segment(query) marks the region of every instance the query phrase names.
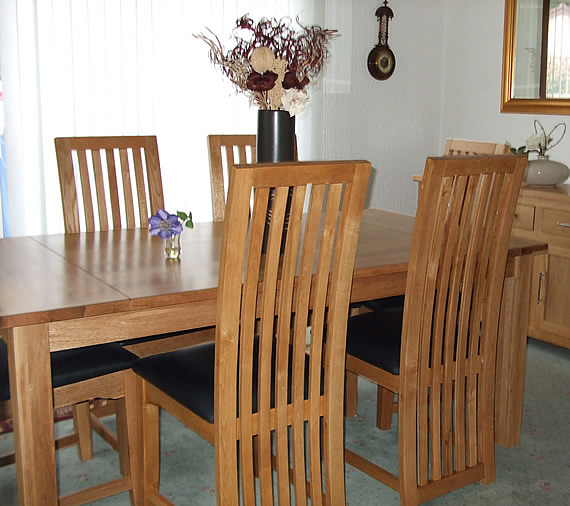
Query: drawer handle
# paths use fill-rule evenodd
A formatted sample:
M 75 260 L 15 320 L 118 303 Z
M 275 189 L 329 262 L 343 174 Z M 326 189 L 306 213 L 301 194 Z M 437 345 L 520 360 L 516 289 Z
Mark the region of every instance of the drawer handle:
M 542 302 L 541 297 L 542 284 L 544 276 L 545 275 L 541 272 L 539 273 L 538 282 L 537 300 L 537 304 L 539 304 Z
M 570 223 L 568 223 L 559 221 L 556 223 L 557 225 L 558 226 L 566 228 L 570 228 Z

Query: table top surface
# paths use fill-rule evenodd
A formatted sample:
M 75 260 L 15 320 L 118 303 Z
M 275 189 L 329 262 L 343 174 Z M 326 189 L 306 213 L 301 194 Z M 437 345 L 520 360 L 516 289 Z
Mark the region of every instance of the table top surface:
M 0 239 L 0 329 L 33 324 L 210 299 L 215 298 L 218 279 L 218 268 L 223 227 L 221 223 L 196 223 L 194 229 L 182 234 L 182 252 L 180 261 L 166 261 L 163 250 L 164 241 L 149 234 L 147 229 L 136 229 L 74 234 L 64 234 Z M 354 278 L 398 272 L 406 272 L 414 221 L 413 217 L 368 208 L 363 215 L 355 266 Z M 512 238 L 510 255 L 544 250 L 546 246 L 530 241 Z

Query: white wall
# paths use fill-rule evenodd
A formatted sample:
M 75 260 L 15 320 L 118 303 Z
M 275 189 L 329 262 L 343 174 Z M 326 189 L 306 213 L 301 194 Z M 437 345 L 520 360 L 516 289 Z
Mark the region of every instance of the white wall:
M 536 118 L 542 123 L 547 132 L 559 122 L 565 122 L 570 128 L 570 120 L 569 116 L 516 114 L 500 113 L 500 85 L 501 81 L 504 3 L 496 0 L 480 0 L 476 2 L 460 2 L 448 1 L 447 14 L 444 63 L 443 96 L 441 142 L 441 148 L 446 137 L 456 137 L 496 142 L 510 141 L 515 146 L 523 145 L 528 137 L 533 133 L 533 122 Z M 548 152 L 553 160 L 562 162 L 570 166 L 570 131 L 559 146 Z
M 352 22 L 351 61 L 346 70 L 350 85 L 348 93 L 331 93 L 325 90 L 323 158 L 357 158 L 370 160 L 374 168 L 369 188 L 368 207 L 378 207 L 409 214 L 415 214 L 417 187 L 412 181 L 413 175 L 422 173 L 426 156 L 441 154 L 446 137 L 453 137 L 495 142 L 509 141 L 516 146 L 522 145 L 533 132 L 533 119 L 538 118 L 547 130 L 562 120 L 570 126 L 568 116 L 509 114 L 500 113 L 500 99 L 504 2 L 498 0 L 458 1 L 448 0 L 389 2 L 395 17 L 390 23 L 389 44 L 396 56 L 396 71 L 390 79 L 383 82 L 372 79 L 366 70 L 366 56 L 377 40 L 377 24 L 373 14 L 380 3 L 376 0 L 352 2 Z M 551 158 L 570 165 L 570 132 L 562 143 L 551 152 Z
M 378 40 L 378 24 L 374 14 L 380 3 L 376 0 L 360 0 L 352 3 L 352 38 L 351 59 L 346 67 L 346 77 L 350 82 L 349 93 L 329 93 L 325 90 L 323 158 L 354 158 L 369 160 L 373 165 L 367 205 L 411 214 L 415 214 L 415 186 L 411 176 L 422 172 L 426 154 L 438 154 L 440 133 L 440 91 L 442 84 L 442 59 L 444 8 L 444 0 L 425 1 L 389 2 L 395 16 L 389 26 L 389 44 L 396 57 L 396 68 L 392 77 L 385 81 L 377 81 L 370 76 L 366 67 L 367 56 Z M 347 39 L 341 38 L 342 43 L 348 43 Z
M 504 1 L 500 0 L 390 0 L 395 17 L 389 24 L 389 43 L 396 56 L 396 71 L 390 79 L 384 82 L 373 80 L 366 68 L 367 55 L 378 40 L 378 25 L 375 14 L 381 0 L 296 0 L 303 8 L 300 13 L 305 20 L 338 29 L 341 35 L 334 43 L 324 76 L 312 91 L 309 109 L 297 122 L 300 156 L 304 159 L 368 159 L 374 168 L 369 186 L 367 205 L 411 214 L 415 214 L 417 186 L 412 180 L 413 175 L 422 173 L 426 156 L 441 154 L 446 136 L 496 142 L 509 141 L 519 147 L 533 131 L 533 118 L 538 118 L 548 130 L 561 120 L 570 124 L 567 117 L 500 114 L 500 90 Z M 253 131 L 256 111 L 248 108 L 244 97 L 231 97 L 229 109 L 207 102 L 211 115 L 198 114 L 187 86 L 193 79 L 185 78 L 195 56 L 208 65 L 209 87 L 224 80 L 207 61 L 205 49 L 189 36 L 211 23 L 202 15 L 197 26 L 180 22 L 183 36 L 194 42 L 174 74 L 162 75 L 162 81 L 173 83 L 167 92 L 157 93 L 156 124 L 151 130 L 159 136 L 166 203 L 169 209 L 192 209 L 198 221 L 210 219 L 209 192 L 205 138 L 223 123 L 223 132 Z M 52 232 L 43 222 L 47 213 L 60 215 L 59 192 L 48 192 L 47 203 L 32 197 L 30 186 L 43 186 L 44 182 L 30 170 L 43 168 L 30 147 L 40 135 L 53 137 L 52 133 L 33 122 L 6 128 L 24 140 L 22 153 L 11 151 L 14 180 L 9 185 L 21 204 L 11 212 L 13 235 Z M 35 100 L 20 100 L 28 86 L 20 86 L 21 79 L 29 74 L 20 72 L 11 73 L 13 82 L 11 108 L 27 111 Z M 570 165 L 570 130 L 565 140 L 550 153 L 552 158 Z M 167 114 L 174 114 L 183 124 L 176 136 L 168 135 L 160 125 L 170 124 Z M 227 11 L 221 19 L 213 3 L 204 7 L 223 26 L 231 25 L 235 13 Z M 15 1 L 0 0 L 2 20 L 15 18 Z M 276 0 L 265 2 L 252 15 L 258 17 L 265 13 L 277 15 Z M 27 31 L 0 29 L 0 47 L 12 38 Z M 189 166 L 174 148 L 179 145 L 192 156 L 193 163 Z M 56 169 L 51 139 L 44 148 L 51 153 L 51 175 Z M 185 125 L 201 124 L 202 134 L 190 134 Z M 310 128 L 306 126 L 310 115 L 322 119 L 322 123 Z M 239 0 L 239 10 L 252 5 L 252 0 Z M 86 135 L 90 132 L 58 132 L 57 135 Z M 34 225 L 39 229 L 22 227 L 23 218 Z M 161 44 L 166 44 L 170 38 L 160 36 Z M 57 178 L 45 178 L 57 187 Z M 12 57 L 23 59 L 21 50 Z M 31 83 L 35 79 L 27 78 L 21 82 Z M 322 101 L 318 92 L 321 88 L 324 93 Z M 3 60 L 5 75 L 8 60 Z M 4 97 L 8 98 L 7 80 Z

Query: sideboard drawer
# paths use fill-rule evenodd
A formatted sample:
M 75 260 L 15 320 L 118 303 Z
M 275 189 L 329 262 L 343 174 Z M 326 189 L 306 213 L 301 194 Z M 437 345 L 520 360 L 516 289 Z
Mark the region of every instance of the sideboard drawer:
M 545 233 L 570 239 L 570 212 L 550 209 L 544 209 L 542 220 L 542 231 Z
M 515 215 L 513 223 L 513 228 L 532 231 L 534 228 L 534 223 L 535 207 L 521 204 L 518 204 L 516 208 Z

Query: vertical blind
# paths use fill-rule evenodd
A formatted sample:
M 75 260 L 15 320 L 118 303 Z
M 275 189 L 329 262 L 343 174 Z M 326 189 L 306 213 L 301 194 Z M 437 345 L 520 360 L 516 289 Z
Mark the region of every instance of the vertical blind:
M 298 16 L 306 24 L 324 24 L 324 0 L 205 0 L 3 0 L 0 21 L 0 51 L 6 115 L 5 128 L 9 210 L 12 235 L 64 232 L 53 138 L 61 136 L 123 135 L 157 135 L 160 155 L 166 207 L 172 212 L 177 210 L 192 211 L 196 221 L 210 221 L 211 211 L 207 135 L 215 133 L 255 133 L 257 113 L 244 95 L 236 93 L 231 85 L 209 61 L 207 46 L 192 35 L 210 28 L 228 49 L 236 18 L 247 13 L 255 19 L 266 17 Z M 318 142 L 311 142 L 312 125 L 318 118 L 320 86 L 311 88 L 309 108 L 296 120 L 300 154 L 305 158 L 313 158 Z
M 551 7 L 549 15 L 548 38 L 547 66 L 546 87 L 546 94 L 547 98 L 560 98 L 565 99 L 570 98 L 570 0 L 555 2 L 557 5 Z

